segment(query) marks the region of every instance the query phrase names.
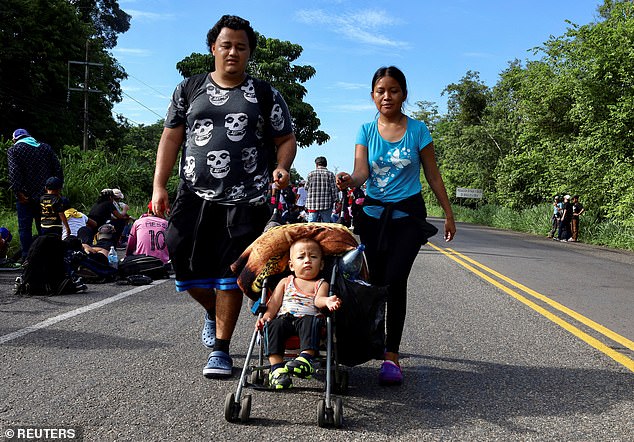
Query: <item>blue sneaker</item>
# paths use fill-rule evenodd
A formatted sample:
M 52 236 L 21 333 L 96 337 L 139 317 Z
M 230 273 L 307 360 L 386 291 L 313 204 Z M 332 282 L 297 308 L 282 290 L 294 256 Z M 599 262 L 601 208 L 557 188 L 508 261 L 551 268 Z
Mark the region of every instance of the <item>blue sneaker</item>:
M 201 335 L 201 339 L 203 344 L 206 348 L 213 349 L 215 344 L 216 328 L 216 321 L 209 318 L 208 313 L 205 313 L 204 324 Z
M 232 358 L 226 353 L 222 351 L 212 351 L 209 355 L 207 364 L 203 370 L 203 375 L 208 378 L 217 378 L 228 377 L 232 375 L 233 366 L 232 365 Z

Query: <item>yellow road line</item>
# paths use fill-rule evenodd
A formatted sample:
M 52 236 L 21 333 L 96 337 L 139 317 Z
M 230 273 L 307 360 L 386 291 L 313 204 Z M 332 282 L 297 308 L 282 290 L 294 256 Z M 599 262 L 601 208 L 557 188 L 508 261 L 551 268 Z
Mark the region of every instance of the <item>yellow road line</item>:
M 441 248 L 431 243 L 427 243 L 433 248 L 456 262 L 475 274 L 511 296 L 542 315 L 593 347 L 627 368 L 634 373 L 634 360 L 614 350 L 600 341 L 545 309 L 539 305 L 499 282 L 467 263 L 466 260 L 488 270 L 488 268 L 452 250 L 457 255 L 461 256 L 464 260 Z M 587 318 L 584 318 L 587 323 L 595 324 L 601 328 L 609 331 L 611 335 L 619 335 L 594 322 Z M 580 317 L 584 317 L 583 316 L 551 300 L 552 306 L 558 305 Z M 540 294 L 539 299 L 549 299 Z M 632 342 L 623 337 L 619 337 L 624 340 Z M 516 287 L 520 286 L 525 287 L 518 283 Z M 539 294 L 529 289 L 532 293 Z M 598 331 L 597 328 L 591 327 Z M 583 320 L 582 322 L 587 325 Z
M 556 309 L 566 314 L 587 326 L 629 349 L 634 351 L 634 342 L 603 326 L 557 302 L 507 277 L 484 265 L 452 249 L 447 248 L 450 252 L 471 263 L 479 267 L 493 275 L 505 281 L 532 296 L 546 303 Z

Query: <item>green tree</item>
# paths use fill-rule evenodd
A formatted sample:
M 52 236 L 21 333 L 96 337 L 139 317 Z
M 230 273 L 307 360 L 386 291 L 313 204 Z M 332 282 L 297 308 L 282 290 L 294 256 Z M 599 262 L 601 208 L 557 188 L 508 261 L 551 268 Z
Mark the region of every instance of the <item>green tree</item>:
M 468 71 L 460 82 L 448 85 L 443 92 L 448 94 L 448 115 L 441 117 L 436 116 L 436 109 L 425 102 L 418 102 L 420 111 L 413 115 L 421 119 L 429 118 L 434 127 L 434 137 L 438 162 L 450 195 L 454 194 L 456 187 L 482 188 L 487 199 L 494 194 L 494 173 L 497 162 L 501 154 L 501 149 L 497 134 L 489 127 L 488 114 L 488 104 L 491 98 L 491 90 L 480 80 L 478 72 Z
M 61 0 L 3 0 L 0 10 L 0 114 L 0 131 L 7 136 L 17 127 L 26 127 L 39 139 L 46 141 L 58 148 L 66 143 L 81 144 L 83 129 L 84 104 L 83 93 L 67 91 L 69 79 L 69 61 L 85 61 L 87 48 L 89 61 L 103 64 L 102 68 L 91 67 L 88 86 L 102 92 L 89 95 L 89 112 L 91 139 L 102 138 L 116 143 L 120 136 L 111 114 L 113 103 L 120 100 L 119 81 L 126 76 L 123 70 L 107 51 L 116 44 L 116 34 L 126 31 L 129 26 L 129 16 L 121 11 L 114 0 L 75 1 Z M 83 66 L 71 65 L 70 74 L 70 86 L 81 87 L 84 83 Z
M 299 45 L 286 41 L 265 37 L 258 33 L 258 45 L 247 67 L 247 72 L 257 78 L 267 81 L 280 91 L 288 105 L 293 119 L 298 145 L 304 147 L 314 144 L 323 144 L 329 140 L 329 135 L 319 129 L 320 121 L 311 105 L 303 100 L 308 90 L 302 85 L 317 73 L 312 66 L 302 66 L 291 64 L 301 56 L 303 48 Z M 201 73 L 212 72 L 214 68 L 213 54 L 192 53 L 176 65 L 179 72 L 185 77 Z
M 439 113 L 437 104 L 433 102 L 425 101 L 417 101 L 416 105 L 418 109 L 413 111 L 411 117 L 414 119 L 422 121 L 426 124 L 431 133 L 433 134 L 435 130 L 437 125 L 441 120 L 441 116 Z

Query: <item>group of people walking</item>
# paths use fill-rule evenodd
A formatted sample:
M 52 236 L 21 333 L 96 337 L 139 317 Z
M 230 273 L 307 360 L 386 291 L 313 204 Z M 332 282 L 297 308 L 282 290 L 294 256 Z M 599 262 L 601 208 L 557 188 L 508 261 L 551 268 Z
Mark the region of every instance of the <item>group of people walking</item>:
M 202 371 L 205 378 L 230 377 L 234 371 L 230 345 L 244 299 L 230 266 L 262 232 L 270 217 L 267 195 L 269 182 L 284 190 L 290 183 L 289 171 L 297 152 L 296 140 L 290 111 L 282 95 L 268 83 L 246 73 L 247 64 L 256 47 L 257 37 L 248 20 L 225 14 L 207 33 L 207 44 L 214 59 L 214 71 L 186 78 L 175 88 L 167 113 L 156 157 L 151 212 L 159 218 L 170 218 L 163 238 L 174 270 L 176 292 L 187 292 L 202 308 L 201 344 L 211 350 Z M 341 191 L 347 197 L 356 189 L 354 200 L 363 203 L 356 210 L 354 223 L 363 244 L 370 270 L 369 283 L 388 287 L 385 351 L 378 374 L 379 383 L 396 386 L 404 381 L 399 355 L 406 314 L 408 277 L 420 247 L 438 230 L 426 221 L 427 212 L 421 193 L 421 171 L 445 213 L 443 236 L 446 242 L 455 239 L 456 229 L 452 209 L 436 162 L 432 137 L 424 122 L 407 117 L 402 111 L 408 92 L 405 75 L 395 66 L 378 68 L 368 90 L 379 115 L 361 127 L 355 139 L 353 171 L 335 174 L 327 169 L 326 157 L 315 158 L 316 168 L 308 174 L 305 185 L 299 184 L 295 203 L 306 209 L 307 221 L 330 221 Z M 282 305 L 300 295 L 301 302 L 334 310 L 341 304 L 338 299 L 324 299 L 324 286 L 317 274 L 323 264 L 319 244 L 306 242 L 293 246 L 290 267 L 296 273 L 277 294 L 282 304 L 267 320 L 293 311 Z M 35 167 L 45 169 L 42 180 L 28 182 L 12 187 L 19 199 L 20 238 L 26 251 L 30 242 L 30 219 L 37 216 L 36 204 L 49 177 L 58 177 L 53 186 L 60 188 L 63 177 L 57 159 L 50 148 L 34 143 L 25 155 L 33 156 Z M 302 351 L 301 358 L 284 366 L 276 357 L 273 372 L 308 376 L 312 371 L 311 359 L 315 349 L 307 345 Z M 166 184 L 180 155 L 180 183 L 174 200 L 170 201 Z M 92 210 L 88 217 L 103 225 L 113 212 L 108 201 L 108 211 Z M 318 308 L 300 309 L 299 316 L 316 314 Z M 288 379 L 282 375 L 281 384 L 289 385 Z M 71 229 L 60 215 L 64 229 Z M 198 129 L 203 126 L 213 129 L 203 132 Z M 357 193 L 365 184 L 366 193 Z
M 579 201 L 579 195 L 570 196 L 566 195 L 562 198 L 555 196 L 553 200 L 553 204 L 551 220 L 551 228 L 548 237 L 558 241 L 577 242 L 579 234 L 579 223 L 580 217 L 585 211 L 584 207 Z
M 175 272 L 176 291 L 187 291 L 204 309 L 201 343 L 211 350 L 202 374 L 210 378 L 231 376 L 233 369 L 230 344 L 242 303 L 242 294 L 230 266 L 248 245 L 261 234 L 269 218 L 266 182 L 272 182 L 282 190 L 289 185 L 289 171 L 297 149 L 290 112 L 282 95 L 268 84 L 247 74 L 246 66 L 256 47 L 257 38 L 248 21 L 236 16 L 223 16 L 207 33 L 207 43 L 215 64 L 213 72 L 190 77 L 178 85 L 171 100 L 157 154 L 152 202 L 155 212 L 171 214 L 167 235 L 167 242 Z M 405 117 L 402 106 L 407 96 L 406 76 L 395 67 L 378 69 L 369 88 L 380 117 L 362 127 L 357 139 L 354 172 L 336 175 L 327 170 L 325 158 L 320 157 L 306 181 L 308 221 L 330 219 L 338 191 L 367 184 L 361 240 L 366 244 L 367 258 L 371 269 L 370 282 L 389 286 L 386 351 L 379 375 L 381 382 L 395 384 L 403 382 L 398 351 L 404 324 L 408 276 L 419 249 L 433 230 L 425 221 L 426 211 L 421 195 L 420 173 L 421 169 L 445 212 L 444 239 L 453 240 L 456 230 L 452 211 L 435 159 L 432 140 L 425 123 Z M 181 182 L 175 199 L 171 205 L 166 185 L 180 151 L 181 157 Z M 214 121 L 212 132 L 202 137 L 196 129 L 200 122 Z M 245 117 L 239 131 L 229 124 L 237 113 Z M 298 361 L 290 371 L 300 366 L 306 368 L 305 361 Z M 271 107 L 276 109 L 275 118 L 268 118 Z M 264 121 L 267 127 L 260 131 L 257 121 Z M 270 167 L 267 159 L 276 158 L 276 166 Z M 274 101 L 260 100 L 260 96 L 272 96 Z M 246 90 L 255 90 L 255 97 L 247 96 Z M 315 299 L 316 292 L 309 290 L 309 299 Z M 256 156 L 247 154 L 256 145 Z M 312 200 L 312 189 L 319 189 Z M 272 144 L 276 149 L 267 151 Z
M 349 227 L 351 226 L 353 217 L 356 212 L 356 206 L 361 204 L 365 195 L 363 186 L 342 191 L 337 188 L 335 174 L 327 169 L 327 160 L 324 156 L 320 156 L 315 159 L 316 168 L 309 173 L 306 180 L 301 180 L 296 184 L 291 183 L 286 188 L 279 190 L 274 182 L 271 187 L 271 203 L 273 207 L 282 211 L 282 222 L 286 224 L 301 222 L 339 222 Z

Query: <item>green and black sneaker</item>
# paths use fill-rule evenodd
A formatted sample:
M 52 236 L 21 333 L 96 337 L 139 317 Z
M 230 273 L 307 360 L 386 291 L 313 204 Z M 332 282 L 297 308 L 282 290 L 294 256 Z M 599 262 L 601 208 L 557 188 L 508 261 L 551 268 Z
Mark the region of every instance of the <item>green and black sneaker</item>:
M 314 368 L 310 361 L 300 355 L 299 357 L 286 363 L 286 367 L 288 371 L 295 376 L 306 379 L 310 379 L 315 372 Z
M 269 385 L 271 389 L 287 389 L 292 387 L 292 379 L 290 375 L 286 366 L 275 369 L 269 373 Z

